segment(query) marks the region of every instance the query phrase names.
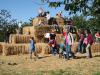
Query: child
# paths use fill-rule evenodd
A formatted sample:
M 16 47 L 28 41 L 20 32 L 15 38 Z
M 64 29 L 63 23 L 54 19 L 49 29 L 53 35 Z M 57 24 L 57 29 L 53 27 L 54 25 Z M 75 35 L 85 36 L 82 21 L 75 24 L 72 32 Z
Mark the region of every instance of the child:
M 34 52 L 34 55 L 37 56 L 36 50 L 35 47 L 35 42 L 34 37 L 31 37 L 30 40 L 30 45 L 29 43 L 30 51 L 29 49 L 30 59 L 32 59 L 32 52 Z
M 50 39 L 49 44 L 50 44 L 51 52 L 54 56 L 57 52 L 57 45 L 55 39 Z
M 82 49 L 82 53 L 86 53 L 86 49 L 87 43 L 87 37 L 85 37 L 83 41 Z
M 63 58 L 61 57 L 64 56 L 66 52 L 65 53 L 65 49 L 64 40 L 61 40 L 60 46 L 59 57 L 59 58 Z

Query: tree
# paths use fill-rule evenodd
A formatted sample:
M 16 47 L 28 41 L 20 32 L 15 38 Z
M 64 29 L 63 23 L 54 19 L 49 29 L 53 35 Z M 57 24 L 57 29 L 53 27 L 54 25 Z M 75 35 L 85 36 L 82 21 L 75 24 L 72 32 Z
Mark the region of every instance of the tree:
M 53 1 L 49 0 L 42 0 L 40 1 L 44 1 L 50 4 L 48 5 L 51 7 L 61 7 L 62 4 L 64 8 L 63 9 L 67 11 L 69 11 L 70 14 L 77 14 L 77 12 L 81 12 L 84 18 L 85 17 L 89 16 L 93 17 L 89 20 L 85 21 L 86 18 L 82 20 L 82 16 L 78 17 L 79 16 L 74 16 L 73 19 L 75 20 L 76 18 L 76 23 L 79 28 L 80 28 L 83 22 L 84 24 L 83 27 L 87 27 L 91 29 L 92 27 L 92 29 L 96 28 L 94 29 L 99 29 L 100 27 L 99 23 L 100 25 L 100 0 L 57 0 Z M 84 21 L 81 23 L 82 22 L 79 21 Z
M 100 14 L 100 0 L 62 0 L 64 1 L 61 0 L 57 1 L 59 0 L 55 0 L 55 2 L 50 2 L 50 0 L 48 1 L 49 0 L 44 0 L 48 2 L 50 7 L 61 7 L 59 6 L 64 5 L 64 9 L 67 11 L 70 11 L 70 13 L 74 13 L 74 14 L 78 11 L 82 12 L 84 15 L 95 15 Z
M 15 29 L 18 28 L 18 24 L 16 20 L 17 19 L 12 19 L 11 16 L 10 12 L 9 12 L 6 10 L 2 9 L 1 11 L 0 9 L 0 41 L 4 41 L 6 35 L 4 35 L 8 32 L 13 33 L 15 33 Z

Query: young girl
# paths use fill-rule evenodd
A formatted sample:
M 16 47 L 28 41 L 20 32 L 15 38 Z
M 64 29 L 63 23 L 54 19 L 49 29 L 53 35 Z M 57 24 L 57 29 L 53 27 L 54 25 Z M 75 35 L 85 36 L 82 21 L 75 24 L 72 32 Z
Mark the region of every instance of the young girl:
M 36 50 L 35 47 L 35 42 L 34 37 L 31 37 L 30 40 L 30 45 L 29 43 L 30 51 L 29 49 L 30 59 L 32 59 L 32 54 L 34 51 L 34 55 L 37 56 Z
M 86 36 L 83 41 L 82 49 L 82 53 L 86 53 L 86 49 L 87 43 L 87 36 Z

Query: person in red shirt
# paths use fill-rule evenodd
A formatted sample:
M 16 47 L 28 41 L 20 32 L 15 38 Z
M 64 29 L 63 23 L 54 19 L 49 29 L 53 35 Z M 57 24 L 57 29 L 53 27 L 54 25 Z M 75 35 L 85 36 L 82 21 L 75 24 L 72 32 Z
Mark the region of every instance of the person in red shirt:
M 87 47 L 86 48 L 87 58 L 92 58 L 91 47 L 91 46 L 93 43 L 94 42 L 93 37 L 90 31 L 91 30 L 87 30 Z

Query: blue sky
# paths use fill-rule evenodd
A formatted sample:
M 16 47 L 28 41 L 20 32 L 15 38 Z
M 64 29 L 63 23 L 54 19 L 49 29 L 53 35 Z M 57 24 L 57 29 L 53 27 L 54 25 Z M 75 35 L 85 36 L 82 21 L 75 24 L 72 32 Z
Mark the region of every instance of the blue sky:
M 39 5 L 39 2 L 40 4 L 39 0 L 0 0 L 0 9 L 5 9 L 11 12 L 12 18 L 17 19 L 19 21 L 20 20 L 25 21 L 29 21 L 27 20 L 31 17 L 36 17 L 38 15 L 38 11 L 39 7 L 41 7 L 45 9 L 43 10 L 50 11 L 51 16 L 55 16 L 57 12 L 62 11 L 63 11 L 63 16 L 66 15 L 64 16 L 69 16 L 67 11 L 66 13 L 63 8 L 63 6 L 59 7 L 55 9 L 56 8 L 51 8 L 47 5 L 49 4 Z

